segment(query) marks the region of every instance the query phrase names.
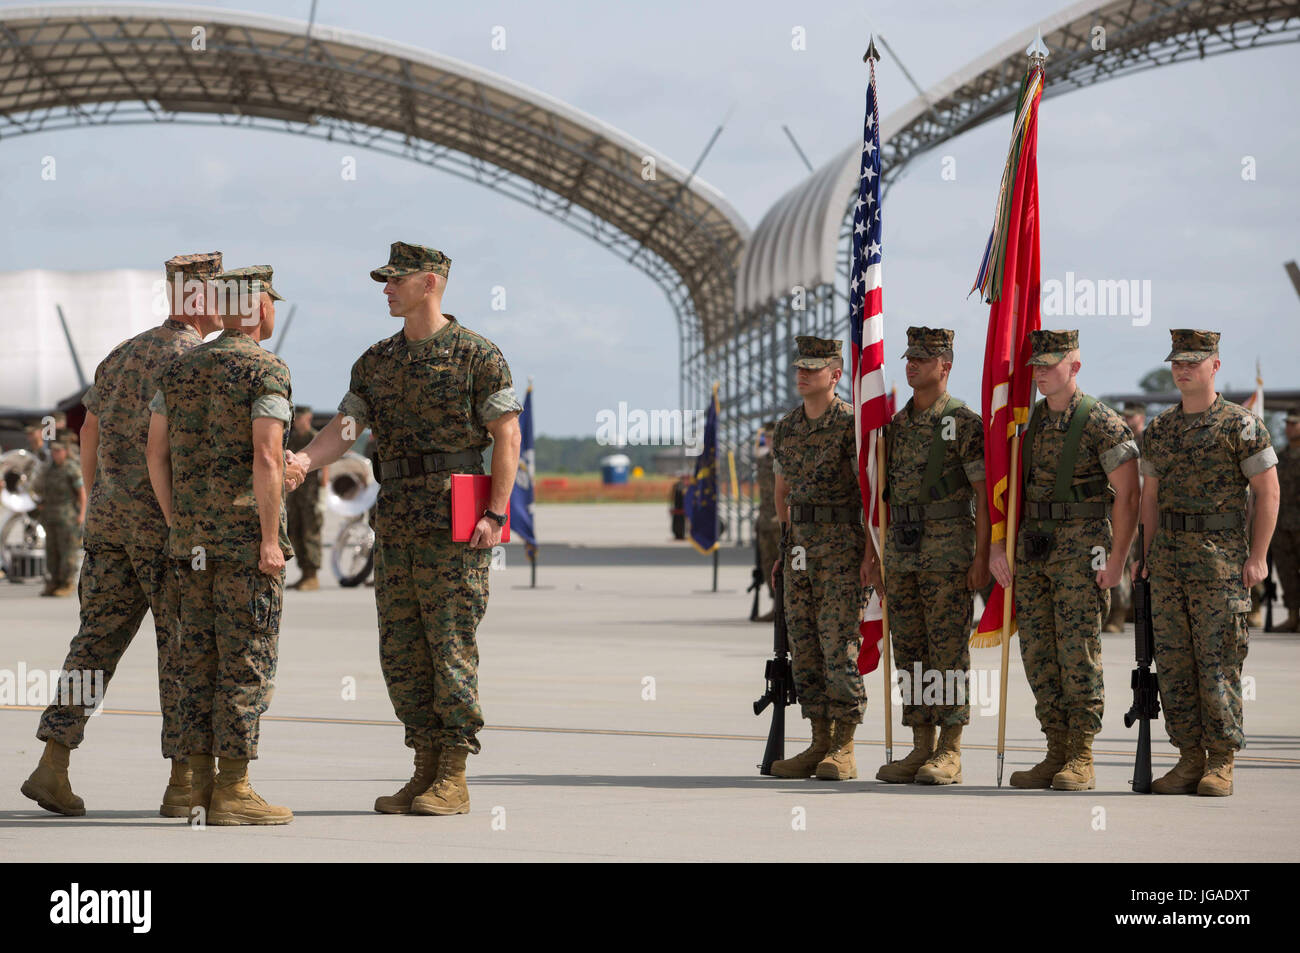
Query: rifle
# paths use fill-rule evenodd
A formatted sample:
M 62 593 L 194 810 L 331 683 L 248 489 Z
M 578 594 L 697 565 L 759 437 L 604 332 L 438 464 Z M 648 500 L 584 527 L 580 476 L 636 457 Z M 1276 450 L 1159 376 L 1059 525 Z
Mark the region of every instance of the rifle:
M 755 565 L 752 571 L 752 581 L 746 592 L 753 591 L 754 594 L 750 612 L 749 621 L 757 621 L 759 616 L 760 593 L 764 583 L 764 575 L 761 563 L 761 549 L 759 543 L 759 523 L 755 523 L 754 538 Z
M 1273 604 L 1277 597 L 1277 584 L 1273 572 L 1273 557 L 1271 551 L 1267 554 L 1267 567 L 1268 573 L 1264 581 L 1265 615 L 1264 632 L 1273 632 Z
M 1157 675 L 1151 671 L 1154 648 L 1149 580 L 1144 576 L 1145 568 L 1144 528 L 1139 523 L 1138 540 L 1138 573 L 1133 585 L 1133 601 L 1136 666 L 1132 673 L 1131 684 L 1134 695 L 1133 705 L 1124 717 L 1125 728 L 1131 727 L 1135 720 L 1140 723 L 1132 790 L 1138 793 L 1150 793 L 1152 780 L 1150 722 L 1160 715 Z
M 785 708 L 797 701 L 794 685 L 783 600 L 784 583 L 782 570 L 779 565 L 775 573 L 774 588 L 775 601 L 774 612 L 774 657 L 766 661 L 765 671 L 766 689 L 762 697 L 753 703 L 755 716 L 761 715 L 768 705 L 773 705 L 773 714 L 760 771 L 761 775 L 770 776 L 773 762 L 784 758 Z

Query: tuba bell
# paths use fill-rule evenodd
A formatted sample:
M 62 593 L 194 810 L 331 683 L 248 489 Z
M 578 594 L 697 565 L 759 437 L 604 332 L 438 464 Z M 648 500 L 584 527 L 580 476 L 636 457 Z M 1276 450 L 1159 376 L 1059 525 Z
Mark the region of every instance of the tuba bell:
M 36 509 L 37 503 L 32 494 L 32 486 L 40 464 L 39 458 L 34 454 L 24 449 L 18 449 L 0 454 L 0 507 L 15 513 L 28 513 Z
M 374 477 L 372 465 L 368 458 L 354 452 L 349 452 L 329 467 L 330 479 L 326 491 L 326 505 L 333 512 L 345 517 L 356 517 L 365 513 L 374 505 L 381 487 Z

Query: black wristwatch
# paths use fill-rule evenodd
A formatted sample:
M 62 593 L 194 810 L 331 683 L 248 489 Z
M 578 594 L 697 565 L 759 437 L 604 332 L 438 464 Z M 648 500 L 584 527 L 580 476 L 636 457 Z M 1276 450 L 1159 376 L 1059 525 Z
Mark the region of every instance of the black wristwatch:
M 483 516 L 487 518 L 491 519 L 497 523 L 499 527 L 504 527 L 507 520 L 506 516 L 497 514 L 489 510 L 485 509 Z

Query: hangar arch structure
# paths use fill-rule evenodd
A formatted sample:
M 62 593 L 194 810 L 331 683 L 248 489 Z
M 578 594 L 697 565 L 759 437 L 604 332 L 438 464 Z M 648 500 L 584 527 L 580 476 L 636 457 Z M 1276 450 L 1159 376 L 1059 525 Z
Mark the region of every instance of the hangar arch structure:
M 1012 112 L 1027 63 L 1025 50 L 1040 29 L 1049 51 L 1044 97 L 1051 97 L 1144 70 L 1231 52 L 1300 42 L 1300 2 L 1292 0 L 1082 0 L 1022 30 L 880 120 L 884 197 L 915 157 L 994 118 Z M 752 434 L 759 423 L 798 402 L 789 368 L 796 334 L 849 339 L 848 286 L 852 240 L 852 204 L 856 199 L 862 143 L 857 139 L 777 200 L 759 222 L 741 257 L 736 286 L 737 332 L 728 342 L 735 353 L 721 363 L 736 375 L 723 386 L 741 397 L 732 403 L 736 433 Z M 1094 37 L 1105 35 L 1104 49 L 1094 49 Z
M 704 407 L 712 386 L 711 355 L 719 351 L 733 321 L 735 267 L 750 228 L 717 190 L 653 148 L 551 96 L 449 57 L 344 30 L 287 19 L 210 8 L 162 5 L 43 5 L 0 9 L 0 140 L 23 134 L 115 124 L 164 123 L 272 130 L 383 152 L 433 166 L 527 203 L 605 246 L 659 283 L 674 310 L 679 331 L 682 407 Z

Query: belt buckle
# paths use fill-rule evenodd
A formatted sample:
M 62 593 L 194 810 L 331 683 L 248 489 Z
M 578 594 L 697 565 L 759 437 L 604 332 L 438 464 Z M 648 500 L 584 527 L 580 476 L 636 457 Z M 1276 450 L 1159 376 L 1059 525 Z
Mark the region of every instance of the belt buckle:
M 1067 519 L 1067 504 L 1059 502 L 1051 502 L 1049 506 L 1050 519 L 1057 520 Z
M 398 468 L 398 476 L 402 478 L 408 478 L 413 474 L 411 473 L 410 458 L 404 457 L 396 461 Z
M 831 521 L 833 514 L 831 507 L 821 506 L 813 506 L 813 518 L 814 522 L 826 522 Z

